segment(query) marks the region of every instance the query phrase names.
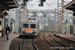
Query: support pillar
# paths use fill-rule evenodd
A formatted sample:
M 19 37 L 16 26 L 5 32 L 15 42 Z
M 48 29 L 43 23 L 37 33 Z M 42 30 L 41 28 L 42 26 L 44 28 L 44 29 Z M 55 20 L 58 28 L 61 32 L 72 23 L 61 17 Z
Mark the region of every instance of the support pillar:
M 5 15 L 1 16 L 0 17 L 0 23 L 1 21 L 0 28 L 0 37 L 4 37 L 5 35 L 5 30 L 4 27 L 5 29 L 4 25 L 5 27 L 4 22 L 5 21 L 4 18 L 5 20 L 4 16 Z M 2 14 L 2 7 L 0 7 L 0 14 Z
M 75 11 L 73 14 L 73 34 L 75 37 Z

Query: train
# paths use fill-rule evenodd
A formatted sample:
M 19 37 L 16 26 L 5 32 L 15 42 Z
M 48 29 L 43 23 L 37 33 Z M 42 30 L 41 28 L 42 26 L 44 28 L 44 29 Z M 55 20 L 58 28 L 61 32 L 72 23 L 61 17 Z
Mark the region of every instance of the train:
M 22 21 L 21 24 L 21 35 L 26 35 L 33 36 L 37 36 L 39 31 L 39 22 L 38 22 L 35 20 L 28 20 L 26 21 Z

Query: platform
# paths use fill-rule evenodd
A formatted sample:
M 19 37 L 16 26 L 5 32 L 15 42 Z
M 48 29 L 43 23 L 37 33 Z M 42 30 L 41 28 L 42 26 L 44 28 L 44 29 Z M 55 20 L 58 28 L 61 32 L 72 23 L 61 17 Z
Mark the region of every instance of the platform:
M 9 36 L 9 40 L 6 40 L 6 37 L 0 37 L 0 50 L 9 50 L 9 47 L 11 42 L 14 38 L 19 36 L 21 34 L 17 33 L 12 33 L 14 34 L 10 33 Z
M 72 34 L 55 34 L 58 36 L 68 39 L 72 41 L 75 41 L 75 36 Z

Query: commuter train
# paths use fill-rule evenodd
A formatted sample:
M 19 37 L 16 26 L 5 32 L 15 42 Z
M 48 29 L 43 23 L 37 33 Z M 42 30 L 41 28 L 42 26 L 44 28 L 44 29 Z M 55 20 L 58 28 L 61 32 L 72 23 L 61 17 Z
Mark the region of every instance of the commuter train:
M 39 31 L 39 23 L 35 20 L 29 20 L 27 21 L 22 21 L 21 26 L 21 35 L 28 35 L 33 36 L 37 36 L 37 35 Z

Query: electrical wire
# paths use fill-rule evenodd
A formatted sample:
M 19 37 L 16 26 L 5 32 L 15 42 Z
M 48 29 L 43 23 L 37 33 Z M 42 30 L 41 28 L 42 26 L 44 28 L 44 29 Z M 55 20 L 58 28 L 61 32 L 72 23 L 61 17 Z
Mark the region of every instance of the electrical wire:
M 56 8 L 46 3 L 47 5 L 52 7 L 52 8 L 56 9 Z
M 54 4 L 54 2 L 57 0 L 54 0 L 53 3 L 51 3 L 51 4 L 50 3 L 48 4 L 46 3 L 48 6 L 51 6 L 51 7 L 56 9 L 55 7 L 51 6 L 52 4 Z M 57 4 L 57 3 L 56 4 Z M 60 3 L 61 4 L 61 3 Z M 50 4 L 50 5 L 49 4 Z
M 54 0 L 53 3 L 56 1 L 57 0 Z

